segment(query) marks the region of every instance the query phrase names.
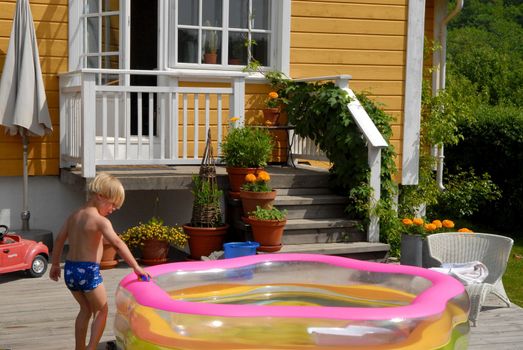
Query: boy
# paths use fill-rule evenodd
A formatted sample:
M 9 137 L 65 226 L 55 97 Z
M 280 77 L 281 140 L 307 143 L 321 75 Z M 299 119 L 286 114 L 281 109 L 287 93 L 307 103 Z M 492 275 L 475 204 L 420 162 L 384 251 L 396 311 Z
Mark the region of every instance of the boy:
M 104 238 L 116 248 L 119 254 L 141 279 L 148 280 L 151 276 L 138 265 L 132 254 L 126 245 L 115 232 L 110 221 L 105 217 L 123 205 L 125 193 L 121 182 L 110 174 L 101 173 L 88 185 L 88 199 L 85 205 L 69 216 L 55 240 L 52 256 L 52 266 L 49 273 L 51 279 L 57 282 L 61 275 L 60 264 L 60 259 L 66 239 L 70 243 L 64 268 L 64 281 L 75 299 L 81 306 L 75 322 L 75 350 L 86 349 L 85 342 L 89 321 L 92 315 L 91 334 L 87 349 L 96 349 L 104 330 L 108 313 L 107 296 L 102 277 L 99 271 L 99 265 L 102 255 Z

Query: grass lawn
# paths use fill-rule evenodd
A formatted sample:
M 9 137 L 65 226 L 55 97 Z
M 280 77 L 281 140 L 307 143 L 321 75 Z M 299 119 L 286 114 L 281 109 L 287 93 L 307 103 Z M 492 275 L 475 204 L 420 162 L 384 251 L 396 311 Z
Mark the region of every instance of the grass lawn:
M 523 307 L 523 240 L 515 240 L 513 248 L 509 259 L 507 268 L 505 273 L 503 277 L 503 282 L 507 293 L 509 298 L 513 303 Z

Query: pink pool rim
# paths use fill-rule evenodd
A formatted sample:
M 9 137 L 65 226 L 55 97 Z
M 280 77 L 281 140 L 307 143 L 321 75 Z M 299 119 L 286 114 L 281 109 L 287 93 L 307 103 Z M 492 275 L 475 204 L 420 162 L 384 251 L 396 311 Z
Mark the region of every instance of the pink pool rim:
M 377 263 L 332 256 L 309 254 L 266 254 L 229 259 L 199 262 L 184 262 L 165 264 L 147 268 L 152 277 L 152 282 L 139 282 L 134 274 L 127 275 L 120 283 L 120 287 L 125 289 L 132 294 L 137 303 L 144 306 L 173 313 L 213 316 L 240 317 L 312 318 L 318 318 L 344 320 L 389 320 L 397 318 L 420 319 L 443 313 L 450 300 L 465 293 L 463 285 L 455 279 L 446 275 L 426 269 L 402 265 Z M 278 262 L 309 262 L 320 263 L 350 269 L 377 273 L 409 275 L 415 277 L 420 277 L 431 282 L 431 286 L 427 288 L 417 295 L 409 305 L 393 307 L 377 307 L 371 308 L 349 307 L 313 306 L 271 306 L 198 303 L 172 299 L 161 287 L 154 283 L 154 279 L 160 275 L 205 270 L 227 270 L 250 266 L 257 264 L 270 264 Z

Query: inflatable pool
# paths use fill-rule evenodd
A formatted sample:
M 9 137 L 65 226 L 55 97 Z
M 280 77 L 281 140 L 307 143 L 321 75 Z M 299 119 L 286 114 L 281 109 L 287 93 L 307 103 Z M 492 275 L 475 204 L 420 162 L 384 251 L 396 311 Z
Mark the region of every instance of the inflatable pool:
M 469 299 L 461 283 L 449 276 L 426 269 L 408 266 L 368 262 L 332 256 L 301 254 L 266 254 L 223 260 L 173 263 L 147 268 L 153 279 L 149 282 L 138 281 L 134 274 L 127 275 L 120 283 L 116 293 L 117 308 L 114 331 L 119 349 L 326 349 L 446 349 L 467 349 L 469 326 L 468 321 Z

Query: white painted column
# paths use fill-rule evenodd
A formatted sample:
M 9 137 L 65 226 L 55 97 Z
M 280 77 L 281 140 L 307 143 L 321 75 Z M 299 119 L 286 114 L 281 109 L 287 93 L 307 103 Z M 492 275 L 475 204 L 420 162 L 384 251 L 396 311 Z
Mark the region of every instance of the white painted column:
M 93 178 L 96 174 L 96 149 L 95 151 L 96 141 L 95 139 L 96 135 L 95 129 L 96 117 L 96 93 L 95 89 L 96 85 L 96 74 L 92 73 L 82 73 L 82 85 L 81 89 L 82 101 L 82 146 L 82 176 L 85 178 Z

